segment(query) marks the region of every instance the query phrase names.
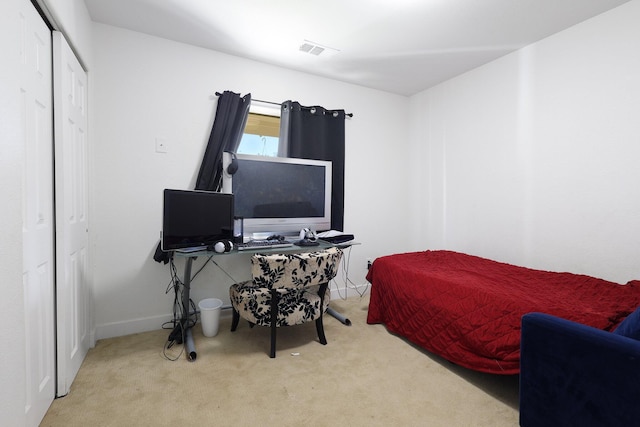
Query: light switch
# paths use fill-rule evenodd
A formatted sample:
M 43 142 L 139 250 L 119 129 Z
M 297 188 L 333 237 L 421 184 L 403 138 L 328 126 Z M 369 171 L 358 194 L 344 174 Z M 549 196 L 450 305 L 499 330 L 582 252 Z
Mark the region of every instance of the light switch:
M 167 153 L 167 142 L 166 138 L 163 138 L 157 137 L 155 141 L 156 141 L 156 145 L 155 149 L 156 153 Z

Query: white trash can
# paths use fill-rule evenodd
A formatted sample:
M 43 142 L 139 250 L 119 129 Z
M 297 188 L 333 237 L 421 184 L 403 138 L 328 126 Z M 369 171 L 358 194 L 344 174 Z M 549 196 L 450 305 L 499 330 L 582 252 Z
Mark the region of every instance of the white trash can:
M 217 335 L 219 327 L 220 313 L 223 302 L 222 300 L 215 298 L 208 298 L 200 301 L 198 305 L 200 310 L 200 316 L 203 335 L 207 337 L 212 337 Z

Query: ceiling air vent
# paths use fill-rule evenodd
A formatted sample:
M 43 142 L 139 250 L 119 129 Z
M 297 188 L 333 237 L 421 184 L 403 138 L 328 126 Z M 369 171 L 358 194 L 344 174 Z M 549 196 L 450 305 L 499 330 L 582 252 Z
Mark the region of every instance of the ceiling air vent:
M 314 42 L 308 40 L 304 40 L 304 42 L 300 45 L 299 50 L 302 52 L 311 54 L 317 56 L 324 53 L 336 53 L 340 50 L 325 46 L 324 46 Z

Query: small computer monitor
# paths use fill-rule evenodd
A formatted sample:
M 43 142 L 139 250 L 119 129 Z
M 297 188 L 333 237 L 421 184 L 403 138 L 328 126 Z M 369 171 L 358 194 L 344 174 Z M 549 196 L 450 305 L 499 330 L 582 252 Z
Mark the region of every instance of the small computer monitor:
M 233 195 L 218 192 L 165 189 L 163 197 L 163 223 L 161 241 L 162 250 L 168 251 L 186 248 L 205 247 L 220 240 L 233 240 L 234 210 Z

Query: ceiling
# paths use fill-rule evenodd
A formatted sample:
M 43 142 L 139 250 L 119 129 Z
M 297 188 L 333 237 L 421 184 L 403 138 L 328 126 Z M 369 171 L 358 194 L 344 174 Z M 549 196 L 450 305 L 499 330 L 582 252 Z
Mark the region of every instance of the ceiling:
M 624 3 L 630 0 L 326 0 L 320 1 L 300 0 L 85 0 L 90 16 L 95 21 L 300 71 L 402 95 L 412 95 Z M 299 47 L 306 44 L 308 48 L 321 47 L 325 50 L 318 55 L 302 52 Z

